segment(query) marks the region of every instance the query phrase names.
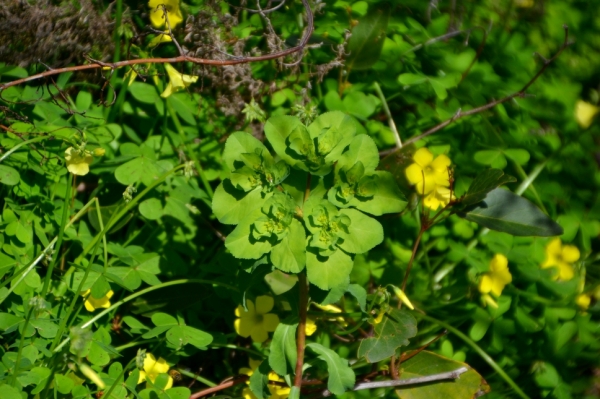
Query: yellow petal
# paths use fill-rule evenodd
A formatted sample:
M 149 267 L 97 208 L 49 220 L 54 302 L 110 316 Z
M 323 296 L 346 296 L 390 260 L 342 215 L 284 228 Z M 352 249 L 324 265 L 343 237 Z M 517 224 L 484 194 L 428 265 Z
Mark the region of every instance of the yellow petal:
M 237 334 L 245 338 L 249 337 L 255 325 L 250 319 L 246 318 L 239 318 L 234 321 L 234 327 Z
M 424 177 L 423 170 L 418 164 L 414 163 L 410 165 L 405 169 L 405 174 L 409 183 L 414 184 L 416 184 L 422 182 Z
M 82 296 L 87 296 L 89 293 L 90 295 L 91 289 L 87 289 L 89 290 L 83 291 L 79 294 Z
M 576 104 L 575 116 L 578 124 L 581 128 L 585 129 L 589 127 L 592 123 L 595 116 L 599 111 L 600 113 L 600 108 L 584 101 L 578 100 Z
M 547 245 L 545 249 L 545 254 L 546 252 L 547 257 L 557 257 L 562 255 L 562 244 L 560 238 L 553 238 Z
M 494 258 L 490 261 L 490 271 L 495 272 L 499 272 L 508 268 L 508 261 L 506 257 L 502 254 L 495 254 Z
M 576 299 L 576 304 L 580 307 L 584 309 L 587 309 L 589 306 L 591 302 L 591 298 L 589 295 L 585 294 L 580 294 Z
M 305 334 L 308 336 L 310 336 L 314 334 L 315 331 L 316 333 L 317 327 L 317 326 L 314 320 L 310 318 L 308 318 L 306 319 L 305 330 Z
M 260 365 L 262 362 L 262 360 L 257 360 L 250 358 L 249 360 L 249 364 L 250 368 L 252 371 L 257 369 Z
M 497 297 L 501 295 L 505 285 L 501 280 L 492 278 L 491 292 Z
M 261 314 L 265 314 L 272 310 L 274 305 L 274 299 L 270 296 L 260 296 L 256 298 L 256 313 Z
M 175 381 L 173 379 L 169 374 L 167 383 L 164 389 L 166 390 L 171 388 L 173 386 L 173 382 Z
M 92 154 L 88 151 L 84 151 L 82 155 L 79 151 L 72 147 L 70 147 L 65 150 L 65 158 L 68 171 L 76 175 L 82 176 L 89 173 L 89 166 L 92 162 L 93 158 Z
M 420 166 L 423 168 L 429 165 L 433 159 L 433 155 L 427 148 L 423 147 L 416 151 L 413 156 L 413 160 Z
M 431 162 L 431 165 L 434 169 L 439 170 L 447 171 L 447 168 L 451 165 L 451 161 L 448 156 L 442 154 L 438 156 Z
M 482 274 L 479 284 L 479 291 L 484 294 L 485 294 L 489 293 L 492 289 L 493 285 L 493 281 L 489 275 L 488 274 L 484 274 L 483 276 Z
M 279 323 L 279 318 L 277 315 L 273 314 L 265 314 L 263 317 L 263 327 L 266 331 L 271 332 L 275 331 Z
M 154 355 L 151 353 L 146 353 L 146 355 L 144 359 L 144 364 L 143 368 L 144 370 L 147 374 L 152 372 L 154 367 L 155 362 L 156 364 L 156 359 Z
M 482 296 L 482 299 L 485 305 L 489 305 L 492 307 L 497 309 L 498 307 L 498 305 L 491 296 L 486 294 Z
M 263 327 L 259 325 L 254 327 L 250 335 L 253 341 L 258 343 L 262 343 L 268 339 L 268 334 Z
M 167 11 L 167 16 L 169 19 L 169 24 L 173 30 L 177 25 L 183 21 L 183 19 L 179 5 L 179 0 L 150 0 L 147 5 L 151 8 L 150 15 L 150 20 L 153 26 L 157 28 L 160 28 L 166 25 L 166 21 L 164 17 L 164 13 L 163 8 L 158 6 L 164 4 Z
M 559 270 L 558 278 L 563 281 L 567 281 L 571 280 L 574 276 L 574 270 L 572 266 L 565 262 L 561 262 L 558 266 Z
M 85 301 L 84 305 L 87 311 L 88 310 L 90 312 L 96 311 L 94 306 L 90 301 L 89 299 Z
M 173 89 L 171 82 L 169 82 L 166 87 L 162 94 L 161 95 L 162 98 L 166 98 L 168 97 L 174 92 Z
M 145 381 L 146 379 L 146 372 L 140 369 L 139 376 L 137 384 L 141 384 L 140 383 Z
M 249 388 L 244 388 L 242 392 L 243 398 L 246 399 L 257 399 L 257 398 L 252 392 Z
M 562 249 L 562 258 L 565 262 L 572 263 L 573 263 L 579 260 L 580 256 L 580 252 L 578 248 L 574 246 L 570 245 L 565 245 Z
M 172 42 L 172 37 L 168 34 L 167 34 L 162 33 L 152 39 L 148 44 L 149 47 L 155 47 L 161 43 Z
M 197 76 L 185 75 L 178 71 L 170 64 L 165 64 L 165 68 L 167 72 L 174 91 L 177 91 L 187 87 L 191 84 L 196 82 L 199 77 Z

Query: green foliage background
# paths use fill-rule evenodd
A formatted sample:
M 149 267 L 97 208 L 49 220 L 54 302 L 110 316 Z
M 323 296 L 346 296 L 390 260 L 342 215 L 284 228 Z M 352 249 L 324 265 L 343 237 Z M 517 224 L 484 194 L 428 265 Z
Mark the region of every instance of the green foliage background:
M 311 301 L 342 306 L 348 328 L 317 308 L 308 309 L 318 328 L 306 352 L 312 378 L 329 379 L 329 389 L 341 397 L 397 396 L 391 388 L 341 393 L 351 387 L 348 364 L 368 352 L 358 330 L 345 334 L 359 324 L 369 334 L 375 313 L 386 307 L 377 300 L 378 286 L 401 285 L 420 226 L 420 208 L 402 173 L 416 147 L 426 146 L 435 154 L 446 153 L 453 161 L 456 196 L 460 197 L 479 173 L 491 166 L 517 178 L 505 186 L 534 204 L 564 229 L 561 241 L 577 246 L 581 252 L 575 279 L 556 283 L 542 264 L 547 237 L 520 237 L 489 230 L 454 214 L 424 233 L 405 292 L 415 306 L 427 314 L 412 312 L 419 329 L 390 349 L 414 349 L 434 339 L 444 328 L 451 331 L 427 349 L 473 367 L 493 389 L 486 397 L 598 397 L 600 271 L 599 267 L 600 201 L 598 197 L 600 123 L 584 129 L 576 124 L 576 102 L 600 103 L 600 19 L 597 2 L 516 0 L 467 3 L 407 1 L 340 1 L 310 4 L 316 10 L 314 35 L 301 63 L 291 69 L 271 60 L 239 69 L 202 68 L 189 64 L 173 65 L 185 74 L 202 75 L 199 82 L 165 99 L 160 97 L 169 80 L 161 64 L 149 65 L 131 85 L 125 68 L 100 73 L 68 73 L 2 90 L 0 104 L 0 195 L 3 212 L 0 221 L 0 326 L 3 336 L 0 376 L 7 398 L 20 397 L 18 392 L 45 397 L 88 397 L 99 389 L 83 371 L 88 363 L 112 389 L 112 397 L 151 397 L 151 387 L 137 386 L 135 358 L 138 347 L 163 358 L 185 376 L 161 397 L 186 397 L 201 386 L 214 385 L 248 365 L 248 358 L 268 359 L 272 370 L 289 375 L 284 362 L 278 371 L 269 357 L 274 349 L 237 336 L 233 327 L 236 306 L 277 289 L 265 280 L 272 266 L 233 257 L 224 242 L 235 227 L 213 215 L 212 199 L 231 169 L 223 152 L 226 140 L 239 130 L 265 140 L 264 119 L 294 114 L 306 123 L 325 111 L 341 111 L 352 118 L 357 134 L 368 134 L 380 150 L 393 149 L 397 142 L 389 124 L 380 90 L 403 142 L 452 117 L 519 91 L 563 44 L 567 24 L 571 45 L 554 61 L 524 94 L 476 115 L 460 118 L 440 131 L 382 159 L 379 167 L 392 173 L 410 205 L 406 211 L 378 217 L 386 236 L 381 245 L 355 257 L 349 287 L 328 292 L 311 285 Z M 113 9 L 101 1 L 94 8 L 115 20 L 113 60 L 147 56 L 177 56 L 173 43 L 149 49 L 148 22 L 146 3 L 118 1 Z M 234 8 L 237 4 L 215 3 L 222 12 L 239 13 L 239 21 L 214 35 L 230 51 L 238 40 L 245 40 L 244 49 L 270 50 L 263 35 L 269 29 L 260 15 Z M 507 255 L 513 279 L 493 308 L 483 306 L 476 284 L 496 252 Z M 273 28 L 289 46 L 301 36 L 302 3 L 291 1 L 268 15 Z M 107 155 L 94 158 L 89 174 L 72 179 L 65 166 L 64 149 L 85 142 L 88 149 L 103 148 Z M 298 286 L 276 297 L 275 309 L 286 328 L 296 328 Z M 80 292 L 89 289 L 96 299 L 113 290 L 112 302 L 125 301 L 100 318 L 85 310 Z M 36 73 L 41 66 L 0 64 L 1 84 Z M 184 14 L 221 23 L 208 3 L 191 1 L 181 5 Z M 407 375 L 415 375 L 435 360 L 416 357 L 403 364 Z M 481 381 L 471 374 L 472 388 L 450 392 L 460 398 L 478 391 Z M 580 309 L 574 300 L 583 292 L 593 298 L 589 309 Z M 360 360 L 352 366 L 357 376 L 369 373 L 372 365 Z M 402 398 L 446 394 L 398 390 Z M 190 46 L 185 32 L 182 25 L 173 31 L 182 44 Z M 44 252 L 56 236 L 60 250 Z M 89 55 L 101 57 L 104 50 L 90 46 Z M 373 367 L 387 371 L 388 356 Z M 381 337 L 386 326 L 373 330 L 374 339 Z M 256 376 L 251 386 L 261 391 L 261 380 Z M 332 380 L 332 370 L 343 370 L 338 380 Z M 262 379 L 270 370 L 261 369 L 254 374 Z M 267 148 L 277 151 L 276 144 L 266 140 Z M 240 386 L 228 392 L 241 397 Z M 81 218 L 67 224 L 79 211 Z M 14 51 L 21 45 L 16 35 Z

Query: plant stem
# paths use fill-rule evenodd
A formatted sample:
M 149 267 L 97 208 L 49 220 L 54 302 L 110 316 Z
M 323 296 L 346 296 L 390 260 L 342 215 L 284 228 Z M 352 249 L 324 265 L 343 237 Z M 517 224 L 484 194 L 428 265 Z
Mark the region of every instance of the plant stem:
M 239 291 L 238 288 L 222 282 L 199 279 L 181 279 L 179 280 L 175 280 L 152 286 L 137 292 L 115 303 L 107 309 L 105 309 L 83 324 L 80 328 L 83 329 L 90 327 L 95 322 L 111 311 L 128 302 L 147 293 L 160 289 L 175 285 L 186 284 L 190 283 L 218 285 L 235 291 Z M 53 350 L 55 353 L 62 349 L 70 340 L 70 337 L 67 337 Z
M 31 306 L 28 312 L 23 325 L 21 337 L 17 353 L 16 361 L 15 363 L 11 380 L 11 385 L 14 385 L 16 381 L 19 365 L 21 360 L 23 347 L 25 339 L 24 335 L 28 326 L 30 319 L 34 309 L 34 306 L 29 305 Z
M 45 140 L 49 137 L 47 136 L 41 136 L 33 139 L 27 140 L 20 143 L 16 145 L 9 150 L 0 157 L 0 162 L 1 162 L 12 154 L 20 148 L 26 145 Z
M 73 178 L 73 174 L 69 173 L 67 178 L 66 191 L 64 199 L 63 207 L 63 211 L 61 219 L 61 223 L 55 248 L 54 249 L 56 256 L 54 256 L 47 270 L 42 291 L 41 291 L 40 295 L 43 299 L 47 293 L 49 286 L 53 270 L 59 258 L 58 255 L 62 244 L 67 218 L 69 214 L 71 209 L 69 205 L 71 196 L 71 190 Z
M 394 121 L 391 114 L 389 107 L 384 95 L 378 82 L 374 82 L 373 86 L 379 97 L 382 103 L 383 109 L 388 119 L 388 122 L 390 129 L 394 135 L 395 140 L 397 149 L 403 148 L 402 141 Z
M 476 343 L 463 333 L 449 324 L 424 314 L 415 314 L 419 317 L 443 327 L 457 336 L 478 353 L 486 363 L 492 367 L 504 380 L 507 384 L 511 386 L 522 399 L 530 399 L 521 389 L 499 365 L 480 347 Z
M 294 387 L 299 390 L 302 383 L 302 375 L 304 359 L 305 345 L 305 341 L 306 335 L 305 331 L 307 315 L 308 297 L 308 285 L 305 272 L 298 273 L 300 295 L 299 302 L 299 315 L 300 319 L 297 332 L 297 358 L 295 372 Z
M 194 379 L 210 387 L 215 387 L 218 385 L 217 384 L 199 375 L 180 368 L 175 369 L 181 373 L 181 374 Z

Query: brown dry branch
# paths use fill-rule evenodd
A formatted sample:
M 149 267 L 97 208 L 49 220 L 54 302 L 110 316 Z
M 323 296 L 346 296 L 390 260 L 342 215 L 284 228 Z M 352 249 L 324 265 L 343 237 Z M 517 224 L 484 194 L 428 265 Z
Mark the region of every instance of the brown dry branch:
M 492 101 L 482 106 L 466 111 L 458 110 L 453 117 L 450 118 L 422 133 L 404 142 L 403 146 L 406 146 L 417 141 L 433 134 L 451 124 L 457 120 L 467 116 L 477 114 L 518 97 L 525 98 L 526 92 L 529 88 L 545 71 L 553 61 L 557 59 L 566 48 L 572 44 L 568 39 L 569 36 L 568 25 L 563 26 L 565 32 L 564 41 L 560 48 L 558 50 L 551 58 L 547 59 L 540 56 L 543 60 L 543 65 L 535 75 L 518 91 L 500 99 Z M 380 157 L 384 157 L 397 151 L 399 148 L 391 148 L 393 149 L 385 150 L 380 152 Z
M 232 66 L 249 63 L 276 59 L 297 53 L 302 53 L 306 47 L 314 29 L 314 17 L 307 0 L 301 0 L 306 11 L 307 26 L 300 41 L 296 46 L 267 54 L 254 56 L 234 56 L 224 59 L 200 58 L 186 54 L 181 55 L 177 57 L 163 58 L 152 58 L 134 59 L 117 62 L 103 62 L 99 60 L 92 60 L 91 64 L 59 68 L 50 70 L 24 78 L 5 83 L 0 85 L 0 92 L 6 88 L 48 77 L 64 73 L 105 68 L 113 71 L 116 69 L 128 66 L 152 63 L 156 64 L 161 63 L 169 63 L 190 62 L 194 64 L 209 66 Z

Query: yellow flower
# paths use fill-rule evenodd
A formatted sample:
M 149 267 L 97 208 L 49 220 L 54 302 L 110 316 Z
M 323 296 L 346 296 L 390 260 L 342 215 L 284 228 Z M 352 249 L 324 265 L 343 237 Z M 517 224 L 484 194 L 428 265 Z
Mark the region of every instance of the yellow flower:
M 160 44 L 163 43 L 168 42 L 172 42 L 172 37 L 168 34 L 168 30 L 163 33 L 162 33 L 155 37 L 149 42 L 148 47 L 155 47 Z
M 198 80 L 199 76 L 194 76 L 182 74 L 169 64 L 165 64 L 165 68 L 168 74 L 170 80 L 161 97 L 166 98 L 170 96 L 171 94 L 187 87 Z
M 256 298 L 256 308 L 252 301 L 248 300 L 246 301 L 248 312 L 241 305 L 236 308 L 235 313 L 239 318 L 235 320 L 234 325 L 237 334 L 243 337 L 251 337 L 254 342 L 265 342 L 268 338 L 268 332 L 274 332 L 279 322 L 279 317 L 275 314 L 267 313 L 273 309 L 274 301 L 272 297 L 268 296 L 260 296 Z
M 307 318 L 306 321 L 305 328 L 305 332 L 306 336 L 310 336 L 316 332 L 317 328 L 316 324 L 314 320 L 310 318 Z
M 106 152 L 104 148 L 100 147 L 98 147 L 93 151 L 93 155 L 97 157 L 101 157 L 105 155 Z
M 82 296 L 87 297 L 85 301 L 85 307 L 89 312 L 93 312 L 95 310 L 99 308 L 109 308 L 111 304 L 110 303 L 110 299 L 115 293 L 110 289 L 104 297 L 99 299 L 95 298 L 90 295 L 92 289 L 89 289 L 81 293 Z
M 413 157 L 414 163 L 407 167 L 405 173 L 408 181 L 415 186 L 417 193 L 422 194 L 428 194 L 434 190 L 437 186 L 449 187 L 449 179 L 448 168 L 451 163 L 450 159 L 445 155 L 440 155 L 434 159 L 433 154 L 426 148 L 421 148 L 414 153 Z
M 164 17 L 164 11 L 160 5 L 164 5 L 167 11 L 167 15 L 171 29 L 173 29 L 184 20 L 179 5 L 179 0 L 150 0 L 147 5 L 151 8 L 150 15 L 150 20 L 153 26 L 157 28 L 160 28 L 166 25 L 166 21 Z
M 291 389 L 290 387 L 271 384 L 268 384 L 268 388 L 271 394 L 270 399 L 287 399 L 290 393 Z M 284 382 L 286 381 L 273 371 L 269 373 L 268 377 L 270 381 Z
M 452 199 L 456 198 L 448 187 L 440 186 L 436 186 L 424 199 L 424 205 L 429 208 L 435 211 L 440 207 L 445 207 Z
M 580 257 L 580 252 L 577 247 L 570 245 L 562 245 L 560 238 L 555 238 L 549 242 L 545 249 L 546 255 L 546 260 L 542 263 L 541 268 L 548 268 L 553 267 L 558 269 L 558 273 L 554 275 L 554 279 L 559 279 L 565 281 L 571 280 L 574 276 L 574 270 L 572 263 L 576 262 Z
M 590 295 L 584 294 L 579 294 L 576 299 L 576 303 L 578 306 L 584 310 L 588 309 L 589 306 L 591 302 L 591 299 Z
M 154 383 L 159 374 L 168 374 L 169 366 L 161 356 L 157 361 L 153 354 L 147 352 L 144 362 L 143 370 L 141 370 L 139 375 L 138 384 L 144 381 L 149 380 Z M 168 381 L 164 389 L 168 389 L 172 387 L 173 383 L 173 379 L 169 374 Z
M 582 129 L 586 129 L 591 125 L 596 114 L 600 113 L 600 107 L 594 106 L 594 105 L 581 100 L 578 100 L 576 104 L 575 117 L 579 125 Z
M 328 304 L 330 305 L 322 305 L 313 302 L 312 304 L 324 311 L 332 313 L 342 313 L 342 310 L 338 307 L 334 305 Z M 346 323 L 344 318 L 340 316 L 341 317 L 333 318 L 328 319 L 331 321 L 336 321 L 340 322 L 343 326 L 347 326 L 347 323 Z
M 93 159 L 92 153 L 86 150 L 80 151 L 72 147 L 70 147 L 65 150 L 65 158 L 68 171 L 76 175 L 83 176 L 89 173 L 89 165 L 92 163 Z
M 501 254 L 496 254 L 490 262 L 490 272 L 483 274 L 479 283 L 479 291 L 483 294 L 489 294 L 490 292 L 497 297 L 500 296 L 504 287 L 512 281 L 512 276 L 509 271 L 507 258 Z
M 393 289 L 396 295 L 409 309 L 414 310 L 414 307 L 411 302 L 407 296 L 404 292 L 404 291 L 399 288 L 393 285 Z

